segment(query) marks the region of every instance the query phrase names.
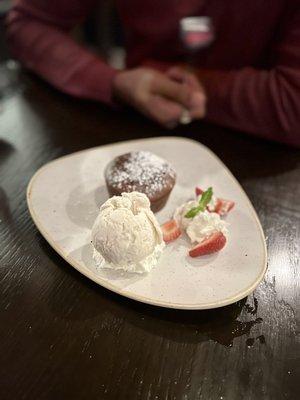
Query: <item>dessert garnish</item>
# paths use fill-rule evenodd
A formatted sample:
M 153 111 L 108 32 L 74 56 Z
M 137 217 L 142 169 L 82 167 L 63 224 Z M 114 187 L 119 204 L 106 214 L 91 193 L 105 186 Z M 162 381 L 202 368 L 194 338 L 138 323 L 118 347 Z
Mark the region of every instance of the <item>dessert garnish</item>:
M 220 251 L 225 245 L 227 241 L 228 231 L 227 226 L 229 224 L 220 218 L 225 215 L 235 206 L 233 201 L 215 197 L 211 186 L 204 191 L 198 187 L 195 189 L 196 199 L 186 202 L 177 208 L 172 219 L 161 226 L 163 234 L 164 241 L 168 243 L 176 239 L 184 232 L 195 245 L 188 252 L 189 256 L 196 257 L 213 253 Z

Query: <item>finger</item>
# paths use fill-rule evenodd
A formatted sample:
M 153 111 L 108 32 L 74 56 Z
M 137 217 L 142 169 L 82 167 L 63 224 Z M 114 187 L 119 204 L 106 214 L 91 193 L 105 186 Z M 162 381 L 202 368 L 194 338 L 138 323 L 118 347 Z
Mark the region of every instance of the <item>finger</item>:
M 196 76 L 180 67 L 173 67 L 167 71 L 167 76 L 176 81 L 182 83 L 184 82 L 193 88 L 199 90 L 199 91 L 203 90 L 202 86 Z
M 160 96 L 154 95 L 149 99 L 147 106 L 147 114 L 153 119 L 157 122 L 167 127 L 174 127 L 178 124 L 182 111 L 182 107 L 177 103 Z
M 171 67 L 166 73 L 168 77 L 181 83 L 184 81 L 185 76 L 185 72 L 183 68 L 179 67 Z
M 191 98 L 190 114 L 193 119 L 200 119 L 204 117 L 206 112 L 206 97 L 204 93 L 205 92 L 194 92 Z
M 200 82 L 196 76 L 194 74 L 190 73 L 187 72 L 185 76 L 185 82 L 193 88 L 195 90 L 203 92 L 204 90 Z
M 172 67 L 167 73 L 169 77 L 178 81 L 184 82 L 194 88 L 195 90 L 191 95 L 189 111 L 190 111 L 190 116 L 194 119 L 204 118 L 206 107 L 206 97 L 203 89 L 199 81 L 196 76 L 179 67 Z
M 186 107 L 189 107 L 189 105 L 192 93 L 192 89 L 188 85 L 180 83 L 175 82 L 163 75 L 158 77 L 153 81 L 152 88 L 152 93 L 160 96 L 163 96 L 170 100 L 178 103 Z

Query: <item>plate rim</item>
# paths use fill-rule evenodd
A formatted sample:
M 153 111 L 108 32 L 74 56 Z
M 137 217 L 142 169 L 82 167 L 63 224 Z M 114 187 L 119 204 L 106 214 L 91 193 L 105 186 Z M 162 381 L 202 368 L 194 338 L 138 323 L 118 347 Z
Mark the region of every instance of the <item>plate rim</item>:
M 79 272 L 99 285 L 119 295 L 147 304 L 160 307 L 184 310 L 205 310 L 223 307 L 234 303 L 250 295 L 263 279 L 267 269 L 267 249 L 265 236 L 260 222 L 256 212 L 250 200 L 241 185 L 229 169 L 217 155 L 209 148 L 196 140 L 180 136 L 159 136 L 152 138 L 144 138 L 125 141 L 121 141 L 85 149 L 62 156 L 48 162 L 39 168 L 32 176 L 27 186 L 26 195 L 27 205 L 32 219 L 40 233 L 48 243 L 65 261 Z M 162 140 L 166 140 L 190 142 L 203 148 L 218 162 L 219 162 L 226 171 L 231 180 L 237 185 L 247 201 L 249 208 L 259 229 L 260 237 L 263 244 L 264 257 L 263 258 L 263 267 L 260 274 L 248 288 L 239 292 L 234 296 L 226 298 L 221 301 L 197 304 L 188 304 L 160 301 L 156 301 L 150 298 L 138 295 L 134 295 L 126 290 L 116 290 L 115 286 L 103 280 L 87 268 L 82 269 L 81 265 L 75 259 L 70 260 L 67 253 L 63 251 L 63 249 L 56 245 L 54 240 L 52 240 L 50 235 L 40 222 L 31 203 L 31 192 L 36 179 L 43 171 L 51 165 L 64 159 L 69 158 L 82 153 L 97 149 L 102 149 L 106 147 L 115 147 L 121 144 L 127 144 L 139 142 L 154 141 Z

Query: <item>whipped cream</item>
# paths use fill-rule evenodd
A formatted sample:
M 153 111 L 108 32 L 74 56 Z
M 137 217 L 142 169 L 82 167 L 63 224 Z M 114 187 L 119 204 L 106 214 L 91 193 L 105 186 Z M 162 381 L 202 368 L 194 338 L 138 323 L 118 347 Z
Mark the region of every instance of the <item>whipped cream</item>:
M 138 192 L 133 192 L 129 193 L 124 193 L 120 196 L 115 196 L 106 201 L 101 207 L 97 218 L 92 229 L 92 242 L 94 246 L 94 259 L 97 266 L 102 267 L 139 273 L 149 272 L 157 263 L 160 256 L 165 246 L 161 229 L 153 213 L 150 208 L 150 202 L 146 195 Z
M 185 215 L 190 209 L 199 205 L 199 202 L 195 200 L 191 200 L 177 208 L 174 214 L 174 218 L 177 222 L 181 229 L 184 230 L 189 237 L 192 242 L 200 242 L 208 237 L 215 232 L 220 231 L 226 236 L 229 234 L 227 229 L 228 223 L 222 220 L 217 213 L 206 211 L 200 212 L 193 218 L 186 218 Z M 209 203 L 214 208 L 214 201 Z
M 213 212 L 215 209 L 217 205 L 217 199 L 213 194 L 212 197 L 210 201 L 207 206 L 208 210 L 211 212 Z M 198 202 L 200 200 L 201 196 L 199 196 L 198 198 Z

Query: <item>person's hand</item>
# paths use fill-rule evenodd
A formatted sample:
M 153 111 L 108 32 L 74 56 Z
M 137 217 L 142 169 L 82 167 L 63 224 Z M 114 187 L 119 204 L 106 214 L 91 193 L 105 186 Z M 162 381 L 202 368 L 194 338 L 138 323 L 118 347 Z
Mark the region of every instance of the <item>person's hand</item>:
M 116 75 L 113 85 L 113 92 L 115 97 L 123 102 L 132 106 L 148 117 L 165 126 L 170 128 L 176 126 L 179 122 L 183 112 L 188 110 L 191 119 L 198 119 L 203 118 L 205 111 L 205 95 L 201 86 L 197 81 L 195 77 L 188 73 L 183 77 L 181 69 L 173 68 L 165 74 L 146 68 L 139 68 L 131 70 L 126 70 L 121 72 Z
M 187 65 L 185 68 L 177 66 L 169 69 L 166 73 L 168 77 L 177 82 L 188 85 L 192 89 L 196 92 L 202 92 L 204 96 L 204 102 L 198 102 L 192 103 L 192 107 L 196 110 L 197 114 L 202 118 L 205 116 L 206 110 L 206 99 L 204 87 L 202 85 L 199 80 L 193 72 L 187 69 Z M 189 111 L 187 109 L 182 115 L 180 122 L 186 124 L 191 122 L 193 118 Z

